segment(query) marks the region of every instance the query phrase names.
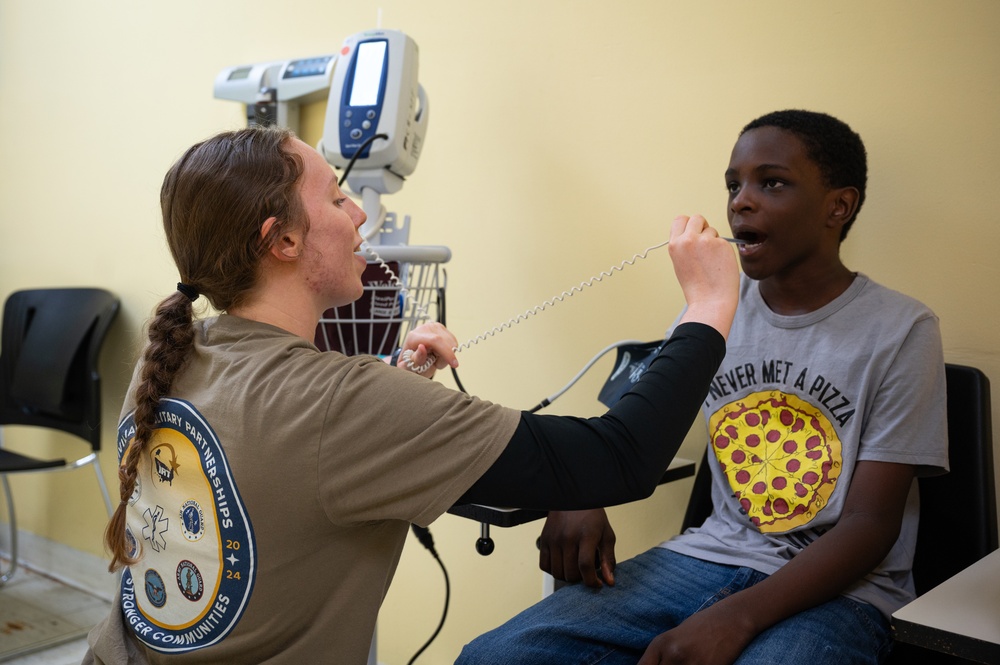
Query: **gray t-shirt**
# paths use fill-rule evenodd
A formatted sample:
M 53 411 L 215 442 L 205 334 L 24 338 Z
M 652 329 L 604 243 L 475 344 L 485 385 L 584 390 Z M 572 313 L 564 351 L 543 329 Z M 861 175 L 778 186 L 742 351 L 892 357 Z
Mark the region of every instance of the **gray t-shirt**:
M 837 523 L 840 518 L 857 461 L 866 460 L 916 465 L 918 475 L 933 475 L 947 471 L 947 437 L 944 363 L 938 321 L 929 309 L 912 298 L 886 288 L 860 274 L 841 296 L 817 311 L 797 316 L 777 316 L 763 301 L 756 282 L 743 276 L 738 312 L 727 345 L 727 355 L 711 387 L 703 409 L 708 426 L 714 511 L 704 524 L 660 545 L 671 550 L 721 564 L 747 566 L 770 575 Z M 915 480 L 907 501 L 900 536 L 884 561 L 869 575 L 843 594 L 873 605 L 887 616 L 914 597 L 911 569 L 917 530 L 919 506 Z

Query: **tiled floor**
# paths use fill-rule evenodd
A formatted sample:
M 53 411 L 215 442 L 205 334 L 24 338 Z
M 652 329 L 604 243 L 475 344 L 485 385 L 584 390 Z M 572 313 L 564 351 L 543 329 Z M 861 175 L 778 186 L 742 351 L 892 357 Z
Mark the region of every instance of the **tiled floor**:
M 110 606 L 107 601 L 22 568 L 18 569 L 13 579 L 0 589 L 0 663 L 7 665 L 60 665 L 79 664 L 87 648 L 85 637 L 90 628 L 108 614 Z
M 85 637 L 64 644 L 10 659 L 0 660 L 5 665 L 79 665 L 87 649 L 87 643 Z

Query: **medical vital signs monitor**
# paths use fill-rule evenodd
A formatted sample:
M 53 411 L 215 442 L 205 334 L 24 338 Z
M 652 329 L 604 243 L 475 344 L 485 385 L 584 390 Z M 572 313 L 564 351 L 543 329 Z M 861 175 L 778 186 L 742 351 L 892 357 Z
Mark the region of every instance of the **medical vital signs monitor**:
M 320 152 L 334 167 L 345 168 L 356 155 L 358 160 L 348 175 L 347 184 L 358 194 L 367 186 L 383 194 L 398 192 L 404 178 L 413 172 L 420 154 L 427 126 L 428 112 L 426 95 L 418 82 L 418 47 L 411 38 L 399 31 L 377 29 L 359 33 L 347 38 L 341 48 L 331 84 L 322 139 L 318 146 Z

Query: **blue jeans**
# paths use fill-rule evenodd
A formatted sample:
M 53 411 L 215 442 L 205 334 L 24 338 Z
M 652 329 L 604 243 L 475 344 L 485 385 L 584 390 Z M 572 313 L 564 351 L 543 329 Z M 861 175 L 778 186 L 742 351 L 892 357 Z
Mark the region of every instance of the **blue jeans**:
M 595 590 L 579 584 L 565 587 L 511 619 L 507 623 L 467 644 L 456 663 L 463 665 L 537 665 L 568 664 L 635 665 L 652 639 L 683 621 L 687 617 L 721 599 L 763 580 L 768 576 L 748 568 L 714 564 L 656 547 L 617 566 L 615 586 Z M 888 655 L 892 643 L 887 620 L 871 605 L 841 597 L 784 620 L 759 635 L 736 661 L 737 665 L 838 665 L 879 663 Z

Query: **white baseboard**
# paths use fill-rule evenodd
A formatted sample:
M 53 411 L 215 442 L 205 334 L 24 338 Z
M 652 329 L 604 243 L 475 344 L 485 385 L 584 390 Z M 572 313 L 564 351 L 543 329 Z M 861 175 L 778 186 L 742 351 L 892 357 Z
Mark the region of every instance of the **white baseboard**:
M 113 599 L 118 576 L 107 571 L 108 561 L 92 554 L 80 551 L 58 542 L 53 541 L 26 531 L 18 530 L 18 567 L 31 570 L 110 601 Z M 0 557 L 9 562 L 10 553 L 6 547 L 0 553 Z M 0 527 L 5 531 L 10 527 L 6 522 L 0 522 Z M 7 540 L 7 534 L 4 534 L 3 540 Z

